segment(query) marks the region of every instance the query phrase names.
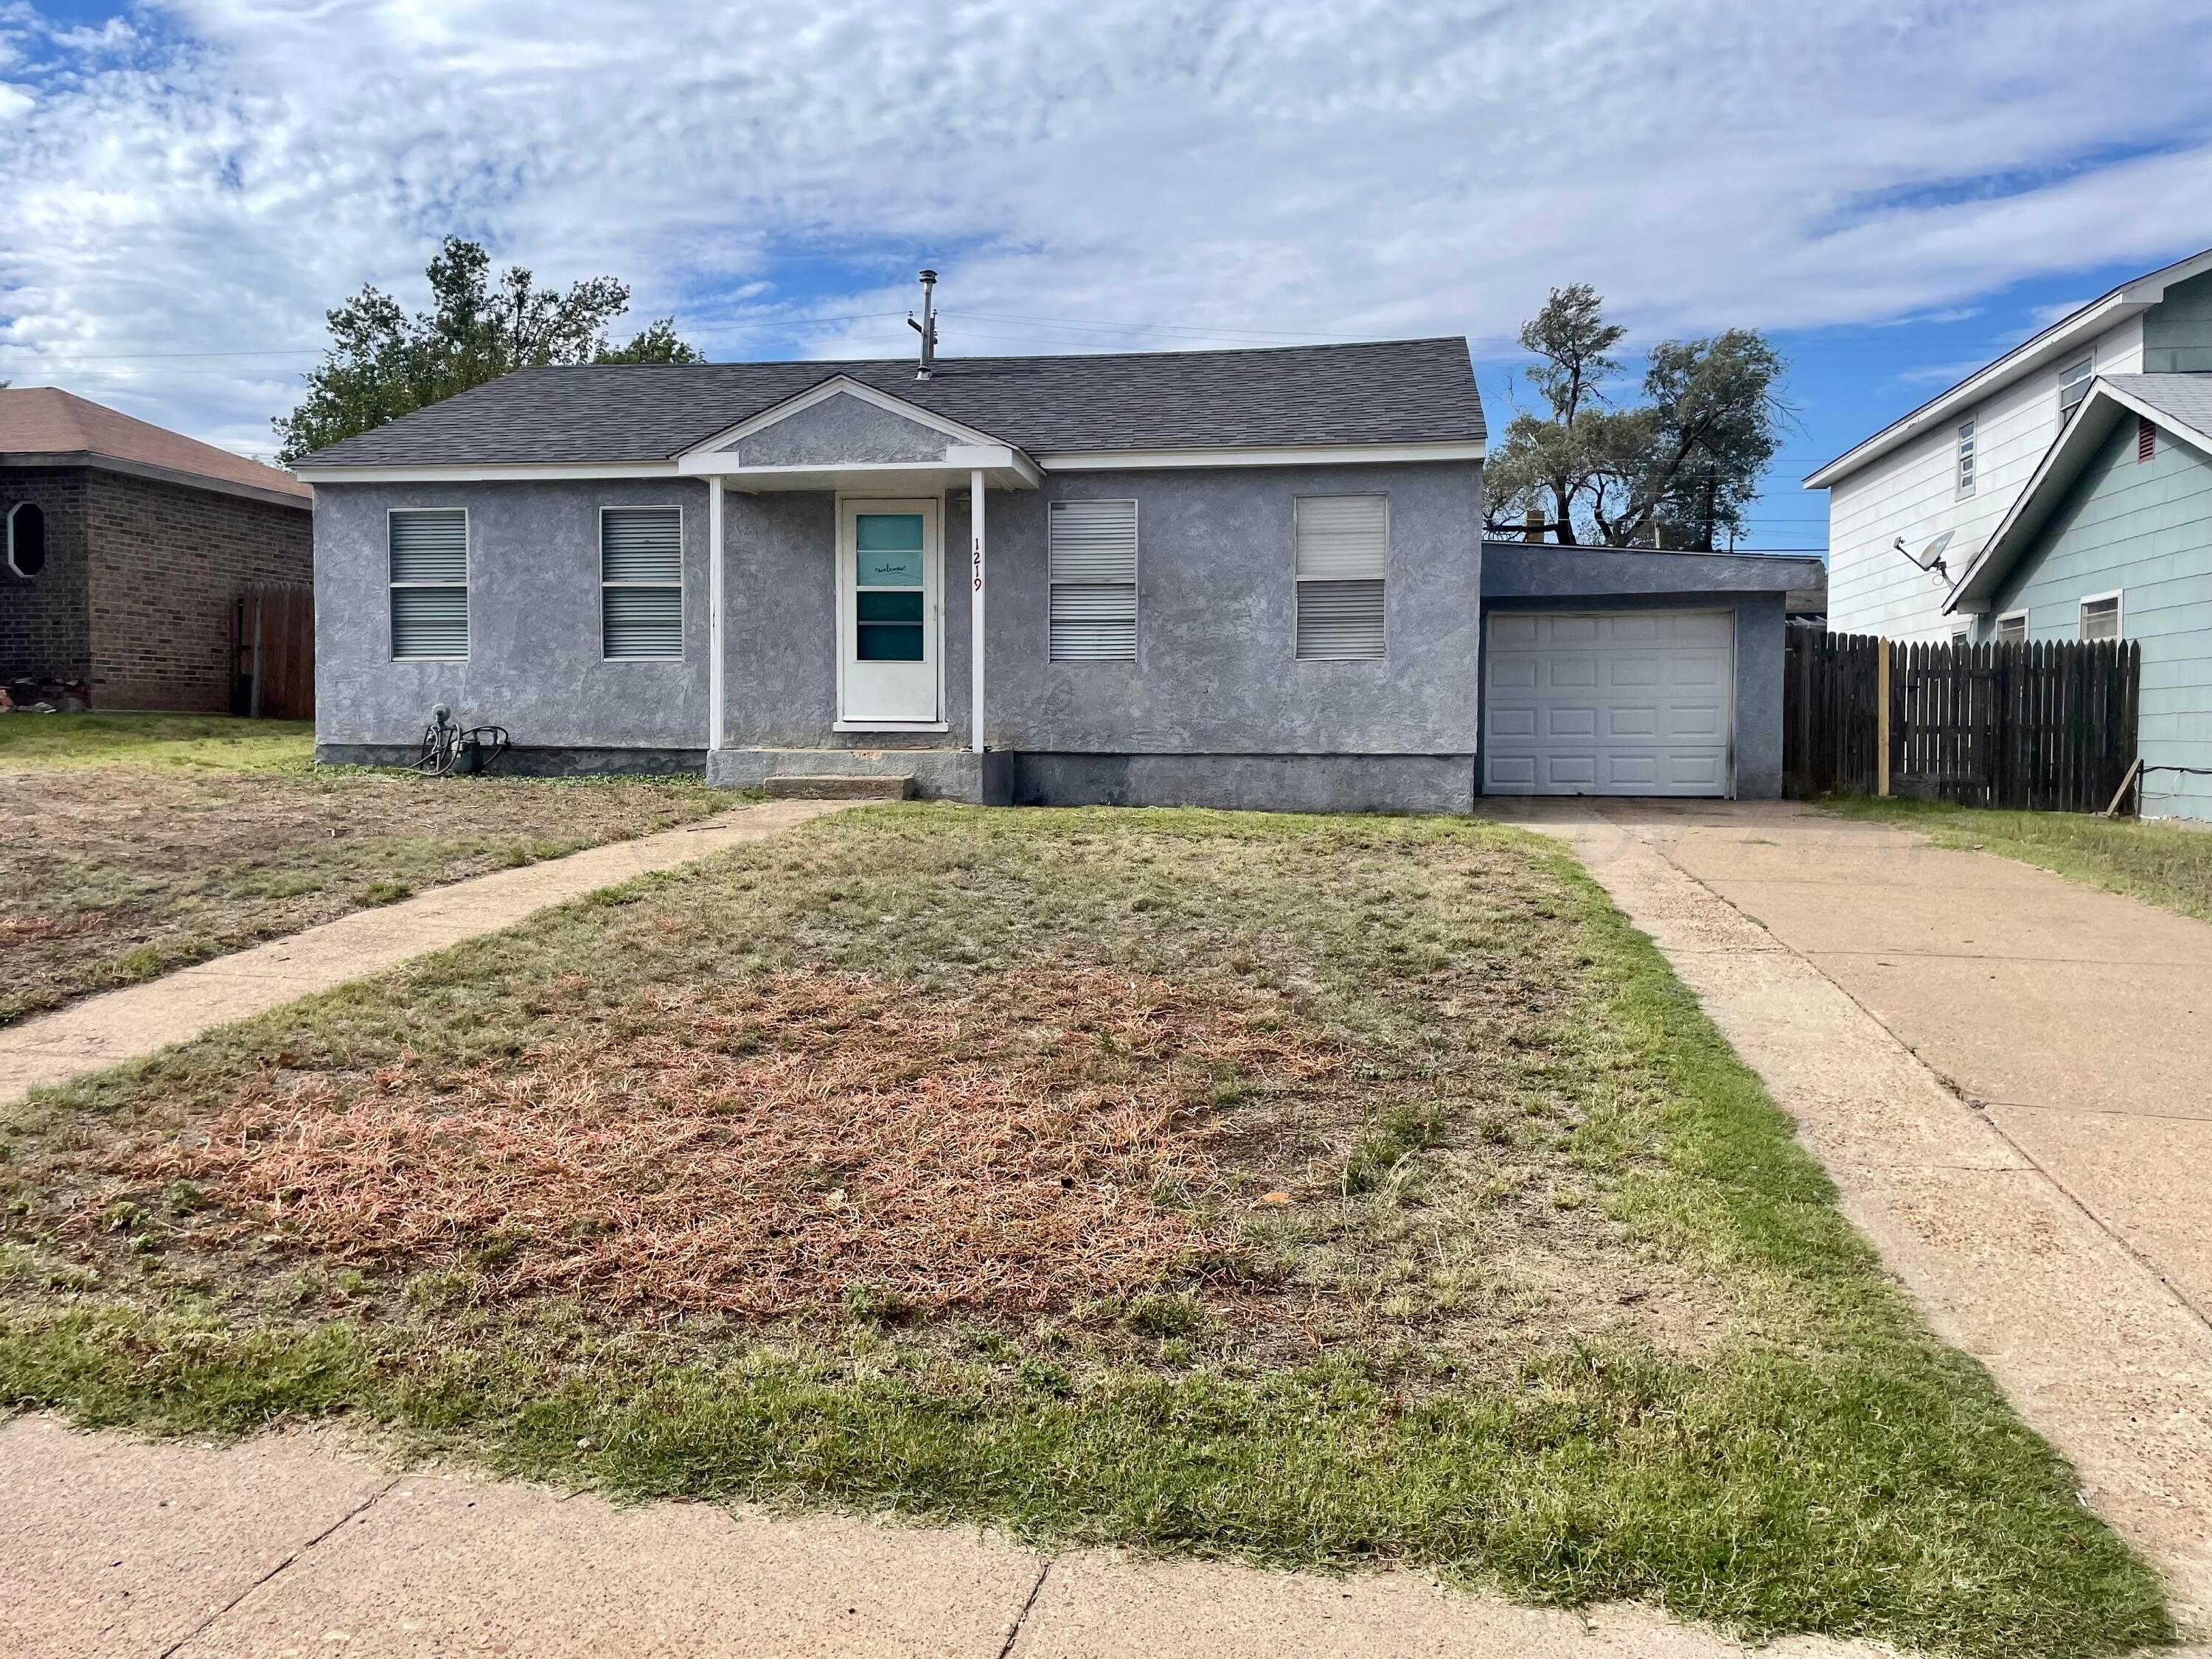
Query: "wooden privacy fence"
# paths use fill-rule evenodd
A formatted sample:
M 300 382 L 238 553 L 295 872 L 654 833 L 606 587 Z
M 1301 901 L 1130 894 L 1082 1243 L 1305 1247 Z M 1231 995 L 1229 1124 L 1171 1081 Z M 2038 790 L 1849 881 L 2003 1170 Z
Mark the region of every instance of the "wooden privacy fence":
M 2102 811 L 2112 802 L 2136 760 L 2141 653 L 2134 641 L 2023 641 L 1967 645 L 1905 644 L 1792 628 L 1786 653 L 1784 769 L 1788 793 L 1800 799 L 1839 790 L 1937 799 L 1968 805 L 2058 811 Z
M 248 585 L 236 602 L 234 618 L 235 671 L 233 702 L 234 714 L 260 717 L 308 720 L 314 714 L 314 625 L 313 586 L 306 583 L 262 583 Z

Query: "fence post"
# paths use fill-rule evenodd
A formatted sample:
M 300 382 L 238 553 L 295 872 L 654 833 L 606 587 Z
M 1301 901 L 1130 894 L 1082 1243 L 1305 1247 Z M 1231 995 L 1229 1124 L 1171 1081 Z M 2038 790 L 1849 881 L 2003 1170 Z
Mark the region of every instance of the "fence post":
M 1892 794 L 1891 745 L 1892 715 L 1891 701 L 1892 672 L 1892 644 L 1886 636 L 1878 641 L 1877 706 L 1877 794 L 1885 799 Z

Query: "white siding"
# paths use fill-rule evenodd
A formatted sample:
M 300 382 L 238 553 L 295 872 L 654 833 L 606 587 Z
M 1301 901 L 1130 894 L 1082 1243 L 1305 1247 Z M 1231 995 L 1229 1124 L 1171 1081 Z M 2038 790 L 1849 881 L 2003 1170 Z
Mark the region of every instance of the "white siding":
M 1916 550 L 1947 529 L 1955 533 L 1943 556 L 1953 576 L 1963 572 L 2022 489 L 2059 429 L 2058 396 L 2063 373 L 2087 353 L 2079 346 L 1968 407 L 1834 485 L 1830 495 L 1829 627 L 1837 632 L 1878 634 L 1901 640 L 1948 640 L 1954 624 L 1941 611 L 1948 587 L 1936 574 L 1918 571 L 1893 545 L 1899 536 Z M 2098 374 L 2140 373 L 2142 361 L 2142 325 L 2139 316 L 2117 325 L 2094 342 L 2095 371 Z M 1956 491 L 1956 428 L 1967 418 L 1974 422 L 1977 452 L 1976 491 L 1963 499 Z

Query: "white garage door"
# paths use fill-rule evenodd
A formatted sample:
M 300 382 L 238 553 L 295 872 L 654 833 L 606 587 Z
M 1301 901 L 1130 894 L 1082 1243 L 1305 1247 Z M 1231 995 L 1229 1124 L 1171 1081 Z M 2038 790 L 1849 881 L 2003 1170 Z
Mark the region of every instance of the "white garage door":
M 1489 631 L 1484 745 L 1486 791 L 1497 793 L 1723 796 L 1731 793 L 1734 666 L 1733 619 L 1729 611 L 1650 611 L 1569 613 L 1492 612 Z

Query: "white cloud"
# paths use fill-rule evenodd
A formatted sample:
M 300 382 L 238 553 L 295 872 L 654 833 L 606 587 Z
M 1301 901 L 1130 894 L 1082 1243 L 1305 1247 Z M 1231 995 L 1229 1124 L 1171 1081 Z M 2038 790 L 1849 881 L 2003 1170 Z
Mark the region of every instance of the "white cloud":
M 841 0 L 672 7 L 649 0 L 173 0 L 130 28 L 39 37 L 26 58 L 47 66 L 0 151 L 12 231 L 0 252 L 0 376 L 53 379 L 243 447 L 260 446 L 302 358 L 147 358 L 141 354 L 313 345 L 324 308 L 368 279 L 410 294 L 440 233 L 477 234 L 553 280 L 609 270 L 632 281 L 641 316 L 671 310 L 719 356 L 781 344 L 794 315 L 902 311 L 915 264 L 940 267 L 949 351 L 1060 349 L 1407 332 L 1466 332 L 1496 350 L 1553 283 L 1592 280 L 1640 330 L 1856 323 L 1959 306 L 2007 281 L 2120 261 L 2150 265 L 2212 235 L 2175 219 L 2173 204 L 2212 200 L 2212 94 L 2180 42 L 2203 35 L 2204 0 L 1980 0 L 1900 8 L 1892 0 L 1589 0 L 1589 3 L 1222 1 L 1200 12 L 1139 0 L 990 0 L 921 11 Z M 893 316 L 811 334 L 812 349 L 902 352 L 907 335 Z M 854 273 L 826 295 L 786 280 L 826 261 Z M 1159 333 L 1006 318 L 1172 325 Z

